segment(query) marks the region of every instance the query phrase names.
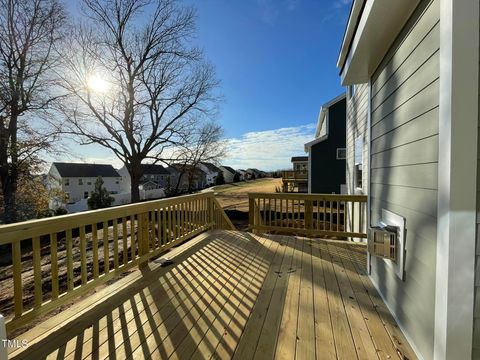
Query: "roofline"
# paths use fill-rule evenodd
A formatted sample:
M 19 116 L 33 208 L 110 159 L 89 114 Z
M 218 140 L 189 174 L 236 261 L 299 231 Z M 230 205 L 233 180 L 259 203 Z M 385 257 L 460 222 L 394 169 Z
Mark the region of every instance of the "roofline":
M 311 147 L 321 142 L 322 142 L 328 138 L 328 134 L 327 134 L 313 140 L 309 142 L 304 144 L 304 148 L 305 152 L 309 152 Z
M 339 68 L 341 74 L 345 63 L 358 27 L 358 25 L 366 3 L 366 0 L 354 0 L 351 7 L 347 24 L 342 41 L 342 42 L 337 60 L 337 68 Z
M 327 110 L 332 106 L 342 100 L 346 98 L 346 94 L 344 91 L 343 93 L 339 95 L 327 102 L 321 106 L 320 111 L 317 122 L 315 137 L 318 138 L 319 136 L 322 125 L 327 115 Z M 326 134 L 328 137 L 328 126 L 327 129 L 327 134 Z

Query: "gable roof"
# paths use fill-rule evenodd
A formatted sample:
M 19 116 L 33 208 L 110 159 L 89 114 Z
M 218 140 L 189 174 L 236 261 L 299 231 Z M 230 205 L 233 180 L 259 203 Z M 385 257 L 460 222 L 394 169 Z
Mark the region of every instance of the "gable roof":
M 228 166 L 222 166 L 223 168 L 232 174 L 235 174 L 236 172 L 234 169 Z
M 99 164 L 77 163 L 55 162 L 51 166 L 55 166 L 61 177 L 99 177 L 97 176 L 105 177 L 121 177 L 118 172 L 114 169 L 112 165 L 108 164 Z
M 201 164 L 205 166 L 209 171 L 213 172 L 217 172 L 217 173 L 221 171 L 218 167 L 211 163 L 205 162 L 201 162 Z
M 161 165 L 157 164 L 142 164 L 142 168 L 144 176 L 145 175 L 147 174 L 152 175 L 168 175 L 171 173 Z

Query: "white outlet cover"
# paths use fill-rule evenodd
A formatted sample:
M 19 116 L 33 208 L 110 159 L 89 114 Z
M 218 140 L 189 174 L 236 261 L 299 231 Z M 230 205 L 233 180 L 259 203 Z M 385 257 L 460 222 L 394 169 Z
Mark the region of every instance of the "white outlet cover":
M 399 228 L 397 240 L 398 249 L 398 260 L 395 262 L 388 259 L 384 259 L 385 264 L 392 269 L 401 280 L 404 280 L 404 270 L 405 254 L 406 220 L 405 218 L 386 209 L 382 209 L 382 214 L 381 221 L 382 225 L 388 225 L 395 226 Z

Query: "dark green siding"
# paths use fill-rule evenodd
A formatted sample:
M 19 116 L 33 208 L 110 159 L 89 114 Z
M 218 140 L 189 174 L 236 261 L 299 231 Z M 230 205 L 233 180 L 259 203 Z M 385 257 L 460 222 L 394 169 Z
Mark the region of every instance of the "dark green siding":
M 311 158 L 311 193 L 340 193 L 340 185 L 346 183 L 346 160 L 336 160 L 336 152 L 337 148 L 346 148 L 346 100 L 343 99 L 329 107 L 328 122 L 328 138 L 323 141 L 312 146 L 310 154 Z

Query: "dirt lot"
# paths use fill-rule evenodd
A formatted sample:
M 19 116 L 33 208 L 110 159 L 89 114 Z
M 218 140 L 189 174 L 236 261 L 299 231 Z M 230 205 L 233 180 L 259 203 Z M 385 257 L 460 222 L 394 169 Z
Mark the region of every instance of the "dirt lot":
M 256 180 L 218 186 L 213 188 L 215 195 L 231 220 L 238 230 L 246 231 L 248 228 L 248 193 L 259 192 L 264 192 L 271 193 L 275 192 L 277 188 L 281 187 L 282 182 L 280 178 L 265 178 Z
M 248 193 L 261 192 L 274 193 L 276 187 L 281 187 L 282 183 L 281 178 L 265 178 L 251 181 L 217 186 L 213 188 L 215 195 L 225 210 L 234 210 L 248 212 Z

